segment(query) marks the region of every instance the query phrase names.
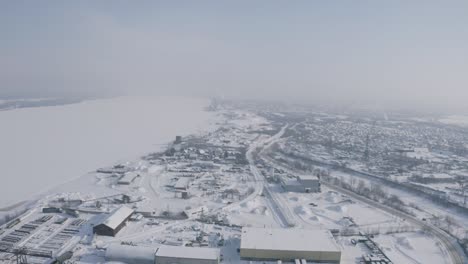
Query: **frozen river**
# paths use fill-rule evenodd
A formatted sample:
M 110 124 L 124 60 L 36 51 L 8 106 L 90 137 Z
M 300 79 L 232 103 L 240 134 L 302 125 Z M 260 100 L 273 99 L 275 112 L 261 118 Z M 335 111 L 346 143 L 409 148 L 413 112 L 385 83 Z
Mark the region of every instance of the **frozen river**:
M 61 183 L 69 181 L 95 169 L 129 159 L 134 159 L 146 153 L 160 149 L 162 145 L 174 139 L 176 135 L 185 135 L 205 131 L 213 127 L 216 119 L 212 113 L 204 111 L 209 102 L 205 99 L 170 97 L 119 97 L 119 98 L 95 100 L 74 104 L 59 106 L 17 109 L 0 112 L 0 209 L 30 198 Z

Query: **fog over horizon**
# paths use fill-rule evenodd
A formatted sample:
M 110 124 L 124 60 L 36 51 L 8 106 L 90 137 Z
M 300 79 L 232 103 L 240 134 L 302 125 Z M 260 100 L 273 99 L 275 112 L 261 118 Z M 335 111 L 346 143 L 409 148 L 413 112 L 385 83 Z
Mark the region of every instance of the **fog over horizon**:
M 61 2 L 43 1 L 3 1 L 0 5 L 0 98 L 61 97 L 140 95 L 173 95 L 254 99 L 353 106 L 367 106 L 381 108 L 468 111 L 468 29 L 468 1 L 351 1 L 347 2 L 315 1 L 235 1 L 229 2 L 207 1 L 196 2 L 156 1 L 74 1 Z

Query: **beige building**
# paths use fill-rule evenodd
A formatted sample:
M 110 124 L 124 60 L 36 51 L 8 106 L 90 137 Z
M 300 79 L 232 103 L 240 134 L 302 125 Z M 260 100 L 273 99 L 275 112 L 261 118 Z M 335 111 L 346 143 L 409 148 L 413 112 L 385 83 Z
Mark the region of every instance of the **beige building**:
M 315 262 L 340 263 L 341 257 L 341 252 L 330 232 L 326 230 L 287 229 L 250 228 L 243 228 L 242 231 L 240 252 L 241 258 L 253 260 L 277 260 L 290 261 L 298 259 L 303 259 Z

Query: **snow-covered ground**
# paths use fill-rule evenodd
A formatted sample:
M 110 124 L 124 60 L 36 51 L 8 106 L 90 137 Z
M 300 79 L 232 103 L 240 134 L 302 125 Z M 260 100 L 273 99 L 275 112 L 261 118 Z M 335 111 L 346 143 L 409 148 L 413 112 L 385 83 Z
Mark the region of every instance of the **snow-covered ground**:
M 437 120 L 440 122 L 445 124 L 456 125 L 461 126 L 468 127 L 468 115 L 453 115 Z
M 0 176 L 0 209 L 29 198 L 52 187 L 71 180 L 103 166 L 111 165 L 117 162 L 133 159 L 137 156 L 161 149 L 177 135 L 185 135 L 209 130 L 215 127 L 216 118 L 214 114 L 204 111 L 209 102 L 205 99 L 170 97 L 122 97 L 118 98 L 97 100 L 62 106 L 18 109 L 0 112 Z

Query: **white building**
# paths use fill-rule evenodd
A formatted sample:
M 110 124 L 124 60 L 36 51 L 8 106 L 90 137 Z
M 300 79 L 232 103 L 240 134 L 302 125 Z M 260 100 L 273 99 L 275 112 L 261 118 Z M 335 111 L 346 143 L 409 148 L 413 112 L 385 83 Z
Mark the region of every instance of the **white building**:
M 111 244 L 106 250 L 105 257 L 106 261 L 110 261 L 126 263 L 139 264 L 155 264 L 155 256 L 156 248 L 145 247 L 139 246 L 132 246 L 116 244 Z
M 341 256 L 341 252 L 330 232 L 326 230 L 287 229 L 250 228 L 242 228 L 241 244 L 240 251 L 241 258 L 253 260 L 273 260 L 292 261 L 296 259 L 303 259 L 315 262 L 340 263 Z
M 127 172 L 119 179 L 117 183 L 121 185 L 130 185 L 136 178 L 140 176 L 138 173 L 134 172 Z
M 192 178 L 186 177 L 180 177 L 174 185 L 174 188 L 178 190 L 186 191 L 188 189 L 191 179 Z
M 156 263 L 159 264 L 219 264 L 220 250 L 216 248 L 205 248 L 187 247 L 165 246 L 161 246 L 156 252 Z

